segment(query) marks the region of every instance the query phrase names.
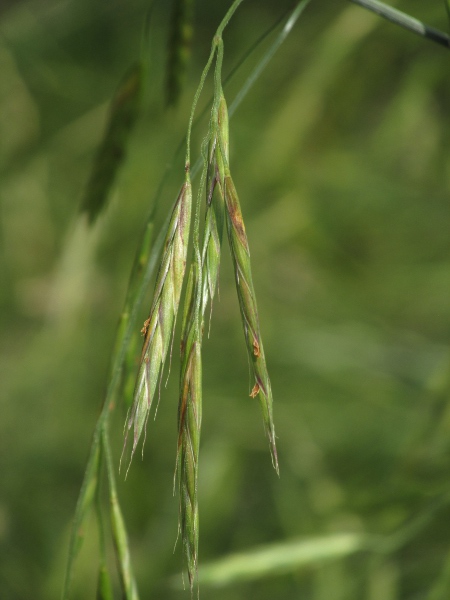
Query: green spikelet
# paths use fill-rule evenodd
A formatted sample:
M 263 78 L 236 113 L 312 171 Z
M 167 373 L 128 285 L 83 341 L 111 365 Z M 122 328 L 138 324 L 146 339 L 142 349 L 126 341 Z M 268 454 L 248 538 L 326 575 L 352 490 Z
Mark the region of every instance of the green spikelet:
M 191 55 L 191 46 L 193 34 L 193 24 L 194 0 L 175 0 L 172 14 L 167 71 L 166 92 L 166 100 L 168 106 L 176 105 L 179 99 L 180 95 L 185 83 L 187 69 Z
M 130 133 L 139 115 L 143 73 L 142 63 L 136 63 L 127 72 L 119 85 L 110 107 L 110 112 L 105 134 L 97 153 L 89 180 L 81 206 L 81 211 L 87 213 L 89 223 L 93 223 L 97 218 L 106 205 L 109 192 L 114 182 L 117 173 L 125 157 L 127 144 Z
M 126 425 L 126 434 L 124 444 L 124 451 L 126 446 L 129 432 L 133 428 L 132 458 L 149 414 L 159 378 L 171 344 L 184 276 L 191 215 L 192 189 L 188 171 L 185 182 L 182 187 L 172 213 L 165 241 L 162 258 L 157 277 L 150 315 L 144 324 L 142 331 L 145 337 L 134 394 L 133 403 Z
M 204 242 L 202 255 L 203 271 L 203 299 L 202 312 L 204 313 L 208 300 L 213 301 L 218 283 L 222 240 L 225 217 L 225 209 L 223 189 L 224 167 L 222 156 L 219 146 L 219 134 L 223 140 L 222 147 L 226 155 L 226 161 L 228 161 L 228 117 L 225 99 L 222 93 L 217 114 L 213 116 L 213 134 L 210 141 L 208 155 L 207 198 L 207 208 L 205 222 Z M 215 191 L 218 186 L 220 192 Z
M 180 392 L 178 412 L 177 472 L 179 495 L 179 526 L 190 587 L 192 592 L 198 569 L 198 550 L 199 520 L 197 490 L 199 449 L 202 411 L 202 384 L 201 339 L 195 323 L 196 299 L 198 291 L 198 279 L 196 275 L 197 265 L 193 265 L 190 272 L 186 294 L 181 339 L 181 359 Z

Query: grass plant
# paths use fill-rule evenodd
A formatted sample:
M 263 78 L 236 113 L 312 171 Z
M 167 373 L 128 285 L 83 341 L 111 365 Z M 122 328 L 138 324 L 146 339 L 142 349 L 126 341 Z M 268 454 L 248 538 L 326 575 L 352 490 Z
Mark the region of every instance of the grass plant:
M 139 442 L 145 433 L 148 419 L 167 361 L 178 344 L 175 340 L 177 313 L 183 299 L 181 332 L 175 487 L 179 495 L 179 532 L 191 595 L 199 573 L 199 497 L 198 490 L 202 405 L 202 350 L 206 308 L 213 303 L 218 288 L 223 232 L 226 227 L 243 330 L 252 379 L 250 396 L 259 398 L 273 465 L 278 474 L 279 468 L 273 413 L 273 395 L 263 346 L 250 259 L 250 248 L 239 198 L 231 171 L 229 152 L 229 117 L 223 88 L 222 65 L 224 57 L 223 31 L 243 1 L 235 0 L 217 29 L 192 105 L 187 132 L 184 180 L 171 212 L 158 237 L 154 239 L 154 211 L 150 214 L 136 257 L 113 354 L 108 386 L 102 410 L 96 426 L 83 482 L 76 507 L 62 598 L 68 600 L 74 562 L 80 550 L 87 513 L 95 504 L 99 533 L 98 598 L 109 600 L 114 592 L 107 564 L 105 524 L 100 482 L 106 473 L 111 528 L 122 595 L 127 600 L 139 600 L 127 532 L 117 492 L 109 432 L 110 415 L 124 369 L 132 371 L 134 350 L 130 342 L 136 332 L 137 317 L 150 279 L 159 263 L 149 314 L 141 330 L 144 338 L 132 400 L 125 424 L 124 454 L 131 437 L 129 468 Z M 103 208 L 122 155 L 121 148 L 133 124 L 140 87 L 140 71 L 134 71 L 120 88 L 104 143 L 99 151 L 83 208 L 92 222 Z M 367 550 L 370 545 L 365 535 L 331 537 L 296 544 L 293 559 L 290 546 L 273 548 L 246 559 L 248 578 L 260 577 L 259 559 L 269 560 L 274 570 L 295 568 L 331 557 L 354 554 Z M 185 52 L 190 39 L 191 2 L 179 2 L 177 7 L 168 91 L 168 103 L 176 103 L 187 57 Z M 198 103 L 210 70 L 214 70 L 213 94 L 207 132 L 203 140 L 198 161 L 191 162 L 191 137 Z M 237 108 L 310 1 L 302 0 L 291 12 L 283 28 L 230 105 L 230 115 Z M 448 44 L 448 36 L 377 2 L 351 0 L 441 45 Z M 246 575 L 232 562 L 200 569 L 200 578 L 218 582 L 245 579 Z M 192 237 L 192 255 L 187 285 L 184 281 Z M 195 194 L 192 182 L 199 171 L 200 176 Z M 203 205 L 206 219 L 201 228 Z

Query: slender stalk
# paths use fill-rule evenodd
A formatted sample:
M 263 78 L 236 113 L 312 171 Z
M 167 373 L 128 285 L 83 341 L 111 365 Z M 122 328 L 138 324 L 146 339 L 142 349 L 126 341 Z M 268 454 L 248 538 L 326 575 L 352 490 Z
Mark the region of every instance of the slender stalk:
M 62 594 L 62 600 L 68 599 L 74 561 L 80 549 L 83 539 L 82 523 L 95 497 L 97 489 L 100 459 L 100 426 L 98 422 L 94 431 L 93 439 L 81 488 L 78 498 L 74 516 L 69 544 L 69 549 L 64 578 Z
M 186 158 L 185 162 L 187 166 L 190 166 L 190 158 L 191 136 L 193 125 L 195 112 L 198 101 L 204 86 L 205 81 L 215 55 L 217 45 L 216 42 L 216 38 L 214 38 L 212 45 L 210 54 L 206 65 L 202 73 L 199 85 L 196 91 L 193 102 L 190 115 L 188 128 L 186 140 Z
M 229 22 L 234 13 L 243 1 L 244 0 L 235 0 L 220 24 L 213 39 L 210 55 L 207 63 L 202 74 L 200 82 L 195 95 L 191 110 L 188 128 L 186 144 L 186 163 L 190 164 L 190 145 L 191 135 L 196 107 L 208 72 L 212 63 L 217 47 L 220 42 L 223 31 Z
M 286 15 L 288 15 L 288 21 L 291 19 L 293 14 L 297 11 L 297 7 L 292 11 L 288 11 L 283 15 L 272 25 L 262 33 L 260 37 L 256 40 L 252 44 L 222 82 L 223 87 L 226 87 L 251 55 L 252 55 L 267 38 L 272 33 L 279 27 L 280 23 L 286 19 Z M 155 206 L 162 193 L 167 178 L 181 152 L 185 147 L 187 136 L 186 134 L 179 143 L 175 151 L 171 160 L 167 166 L 154 197 L 153 205 Z M 249 84 L 248 80 L 244 86 L 246 88 L 244 92 L 240 91 L 238 95 L 243 97 L 236 104 L 233 111 L 229 109 L 230 117 L 247 94 L 256 79 Z M 281 44 L 280 37 L 283 42 L 286 36 L 284 33 L 285 27 L 267 53 L 273 56 L 272 47 L 276 51 Z M 191 176 L 193 180 L 199 171 L 201 164 L 201 159 L 200 157 L 191 168 Z M 192 129 L 196 127 L 209 108 L 210 103 L 209 101 L 194 122 Z M 266 59 L 265 63 L 269 62 Z M 260 69 L 259 76 L 262 69 Z
M 108 429 L 107 423 L 104 423 L 101 434 L 102 438 L 102 444 L 105 456 L 106 468 L 109 487 L 109 492 L 111 515 L 111 520 L 113 536 L 116 553 L 123 596 L 125 600 L 139 600 L 139 597 L 132 569 L 130 552 L 127 533 L 117 494 L 112 456 L 109 440 Z
M 300 16 L 311 0 L 301 0 L 290 14 L 277 38 L 264 55 L 252 72 L 234 99 L 229 108 L 229 119 L 231 117 L 262 73 L 268 64 L 291 31 Z
M 99 539 L 99 550 L 100 558 L 98 579 L 97 588 L 97 596 L 98 600 L 113 600 L 112 586 L 108 570 L 105 539 L 105 528 L 101 490 L 102 490 L 101 480 L 103 461 L 103 450 L 101 447 L 100 452 L 101 451 L 98 468 L 98 479 L 95 502 Z
M 415 18 L 377 0 L 349 0 L 352 2 L 383 17 L 391 22 L 404 28 L 411 32 L 421 36 L 445 47 L 450 49 L 450 36 L 443 32 L 427 25 Z

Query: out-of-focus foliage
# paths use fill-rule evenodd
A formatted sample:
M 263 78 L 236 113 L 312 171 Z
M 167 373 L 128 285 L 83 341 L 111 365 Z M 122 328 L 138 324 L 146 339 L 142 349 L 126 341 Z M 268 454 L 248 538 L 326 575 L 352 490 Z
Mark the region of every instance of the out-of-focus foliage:
M 116 175 L 126 155 L 126 148 L 129 136 L 135 123 L 139 116 L 140 99 L 144 67 L 139 63 L 135 63 L 124 76 L 115 94 L 111 105 L 107 128 L 95 159 L 81 208 L 88 215 L 88 219 L 92 224 L 104 208 Z
M 373 547 L 319 558 L 210 591 L 204 584 L 201 594 L 219 599 L 444 599 L 450 597 L 449 568 L 450 539 L 449 474 L 450 460 L 450 104 L 449 51 L 406 32 L 349 3 L 314 0 L 230 123 L 230 159 L 247 227 L 266 356 L 271 377 L 281 477 L 272 470 L 257 403 L 248 396 L 248 369 L 230 260 L 223 259 L 219 298 L 214 305 L 210 338 L 204 344 L 203 424 L 199 471 L 200 565 L 237 553 L 245 557 L 262 544 L 276 556 L 280 544 L 347 536 L 398 540 L 375 553 Z M 0 346 L 0 597 L 4 600 L 57 598 L 61 589 L 70 526 L 90 440 L 104 392 L 109 359 L 134 253 L 157 185 L 186 128 L 189 106 L 215 30 L 230 3 L 197 1 L 192 69 L 177 112 L 164 113 L 164 87 L 170 3 L 155 2 L 150 37 L 152 71 L 145 112 L 136 126 L 108 208 L 90 232 L 79 223 L 78 208 L 106 122 L 108 106 L 122 74 L 139 56 L 139 41 L 149 2 L 25 0 L 6 3 L 0 9 L 0 298 L 2 334 Z M 136 459 L 125 482 L 119 477 L 118 488 L 142 598 L 177 599 L 189 594 L 173 587 L 171 577 L 181 569 L 181 551 L 173 552 L 177 523 L 177 502 L 171 494 L 176 448 L 178 362 L 174 352 L 171 377 L 162 394 L 156 422 L 149 422 L 143 462 Z M 224 35 L 226 74 L 256 38 L 291 5 L 290 1 L 243 3 Z M 72 598 L 94 598 L 97 582 L 97 532 L 91 519 L 76 567 Z M 395 6 L 445 31 L 448 19 L 443 1 L 399 0 Z M 162 223 L 183 178 L 182 164 L 175 170 L 157 211 Z M 119 397 L 112 432 L 116 464 L 120 454 L 125 409 Z M 225 92 L 232 99 L 258 57 L 253 55 Z

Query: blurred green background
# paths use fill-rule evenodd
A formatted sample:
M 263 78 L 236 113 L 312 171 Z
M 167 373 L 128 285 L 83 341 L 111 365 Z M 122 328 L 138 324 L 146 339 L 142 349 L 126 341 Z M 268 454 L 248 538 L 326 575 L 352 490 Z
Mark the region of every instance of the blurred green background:
M 259 407 L 248 395 L 248 367 L 228 250 L 224 248 L 219 299 L 214 305 L 210 337 L 204 343 L 204 410 L 200 466 L 200 564 L 267 546 L 268 566 L 252 580 L 244 557 L 239 562 L 245 578 L 214 588 L 214 576 L 200 588 L 203 599 L 432 600 L 450 598 L 450 181 L 450 53 L 345 1 L 314 0 L 231 121 L 231 165 L 246 221 L 266 354 L 272 381 L 281 478 L 272 470 Z M 150 65 L 143 113 L 135 129 L 108 208 L 90 231 L 80 225 L 78 210 L 105 124 L 109 102 L 125 71 L 140 54 L 142 30 L 150 2 L 142 0 L 18 0 L 0 3 L 0 315 L 2 330 L 0 346 L 0 596 L 2 600 L 59 598 L 71 523 L 92 433 L 104 394 L 111 350 L 136 246 L 163 172 L 186 130 L 190 104 L 216 28 L 230 3 L 196 1 L 192 62 L 178 108 L 164 109 L 164 84 L 171 3 L 155 2 L 150 25 Z M 156 422 L 149 421 L 144 459 L 135 459 L 126 482 L 119 476 L 119 487 L 141 598 L 175 599 L 189 597 L 189 592 L 174 588 L 181 565 L 180 545 L 173 554 L 177 528 L 177 500 L 172 494 L 176 442 L 178 364 L 175 356 L 170 382 L 163 392 Z M 244 2 L 224 34 L 226 75 L 249 46 L 292 5 L 289 0 Z M 279 551 L 292 558 L 292 550 L 270 546 L 323 537 L 325 547 L 339 533 L 363 541 L 338 558 L 307 554 L 306 564 L 287 559 L 274 569 Z M 94 598 L 98 544 L 94 518 L 86 524 L 86 541 L 76 567 L 72 598 Z M 444 1 L 403 0 L 395 6 L 447 32 L 448 28 Z M 182 162 L 177 162 L 157 209 L 157 223 L 162 223 L 183 178 Z M 271 40 L 249 59 L 225 92 L 231 101 Z M 118 465 L 126 408 L 119 401 L 113 423 L 114 458 Z M 192 150 L 197 154 L 202 134 L 199 129 Z M 210 82 L 199 107 L 204 106 L 212 87 Z

